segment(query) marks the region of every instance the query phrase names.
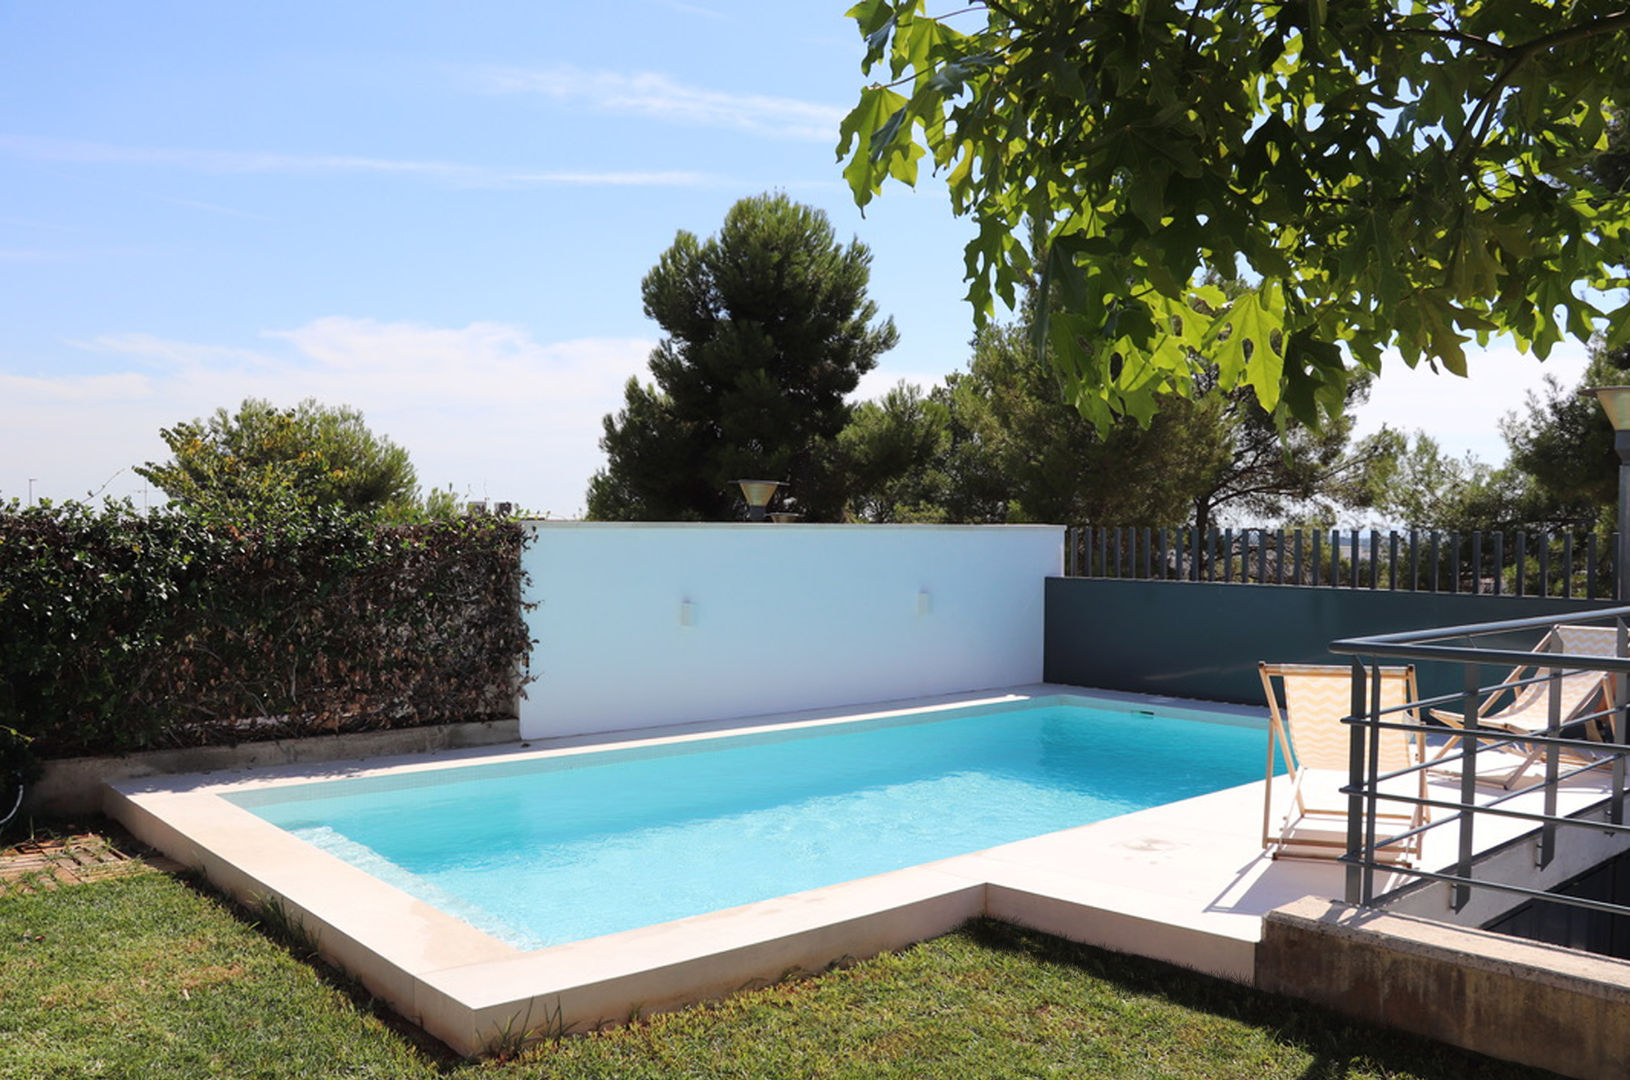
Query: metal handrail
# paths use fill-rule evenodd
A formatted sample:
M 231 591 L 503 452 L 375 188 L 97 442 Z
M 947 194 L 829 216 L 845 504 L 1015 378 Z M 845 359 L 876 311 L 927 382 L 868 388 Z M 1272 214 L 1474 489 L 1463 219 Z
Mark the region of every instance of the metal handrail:
M 1469 902 L 1473 887 L 1539 897 L 1580 907 L 1630 914 L 1630 907 L 1546 893 L 1507 883 L 1472 878 L 1477 815 L 1530 821 L 1540 827 L 1540 866 L 1548 865 L 1555 854 L 1558 829 L 1569 825 L 1620 835 L 1630 834 L 1624 819 L 1627 759 L 1630 755 L 1630 605 L 1567 615 L 1516 619 L 1342 639 L 1329 644 L 1330 651 L 1353 658 L 1353 712 L 1343 720 L 1351 732 L 1349 783 L 1341 789 L 1349 799 L 1348 850 L 1340 859 L 1347 865 L 1347 901 L 1373 905 L 1375 872 L 1403 873 L 1452 885 L 1452 905 L 1458 912 Z M 1382 730 L 1422 731 L 1427 708 L 1461 704 L 1464 726 L 1445 726 L 1444 732 L 1462 741 L 1460 751 L 1381 774 L 1377 744 Z M 1610 621 L 1617 630 L 1618 656 L 1586 655 L 1476 647 L 1475 641 L 1492 635 Z M 1383 709 L 1378 707 L 1379 667 L 1382 659 L 1460 664 L 1465 674 L 1462 690 Z M 1611 743 L 1562 736 L 1561 691 L 1565 671 L 1612 674 L 1614 686 L 1610 707 L 1567 719 L 1569 725 L 1616 718 Z M 1543 779 L 1479 804 L 1477 800 L 1477 755 L 1493 745 L 1517 744 L 1543 749 Z M 1549 682 L 1549 724 L 1545 732 L 1532 735 L 1481 725 L 1481 705 L 1493 694 Z M 1381 861 L 1378 852 L 1432 829 L 1459 825 L 1459 855 L 1451 871 L 1412 869 Z M 1559 783 L 1604 767 L 1612 771 L 1606 823 L 1561 815 L 1556 804 Z M 1381 784 L 1457 761 L 1461 764 L 1459 801 L 1382 791 Z M 1383 839 L 1376 836 L 1376 812 L 1382 802 L 1449 810 L 1449 816 Z M 1537 675 L 1478 686 L 1477 669 L 1488 664 L 1536 669 Z M 1589 748 L 1603 759 L 1562 770 L 1557 753 L 1564 747 Z M 1544 811 L 1521 810 L 1502 804 L 1537 791 L 1543 794 Z M 1388 717 L 1399 712 L 1413 712 L 1417 720 L 1408 724 Z

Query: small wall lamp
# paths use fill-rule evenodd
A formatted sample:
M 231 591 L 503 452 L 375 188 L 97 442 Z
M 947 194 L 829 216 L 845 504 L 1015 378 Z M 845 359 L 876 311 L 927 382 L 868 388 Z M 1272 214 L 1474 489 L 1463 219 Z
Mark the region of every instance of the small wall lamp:
M 749 522 L 762 522 L 766 520 L 766 507 L 782 483 L 778 481 L 741 479 L 737 481 L 749 510 Z

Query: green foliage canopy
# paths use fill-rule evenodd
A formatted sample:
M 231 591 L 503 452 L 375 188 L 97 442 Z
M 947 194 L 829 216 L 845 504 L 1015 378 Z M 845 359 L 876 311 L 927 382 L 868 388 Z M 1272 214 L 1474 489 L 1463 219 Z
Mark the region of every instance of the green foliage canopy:
M 845 398 L 897 338 L 891 319 L 873 324 L 878 309 L 866 296 L 871 256 L 864 244 L 839 245 L 825 213 L 774 193 L 740 200 L 730 209 L 718 234 L 704 242 L 683 230 L 642 282 L 643 309 L 667 334 L 649 358 L 655 386 L 629 380 L 622 411 L 603 420 L 607 467 L 592 478 L 588 495 L 589 517 L 610 520 L 732 520 L 742 505 L 734 481 L 744 478 L 782 480 L 790 483 L 791 508 L 814 520 L 839 520 L 843 503 L 841 470 L 835 467 L 835 440 L 850 418 Z
M 1528 394 L 1524 409 L 1507 414 L 1499 424 L 1510 456 L 1505 464 L 1493 467 L 1468 454 L 1459 458 L 1448 455 L 1428 433 L 1416 432 L 1410 439 L 1397 432 L 1382 433 L 1395 442 L 1391 463 L 1374 475 L 1375 503 L 1382 512 L 1402 524 L 1464 532 L 1514 529 L 1587 533 L 1594 530 L 1607 542 L 1616 528 L 1619 461 L 1612 426 L 1594 396 L 1582 393 L 1586 387 L 1624 384 L 1630 376 L 1630 348 L 1609 350 L 1597 341 L 1578 386 L 1565 386 L 1553 376 L 1547 376 L 1542 390 Z
M 1525 413 L 1508 417 L 1501 429 L 1510 450 L 1510 467 L 1526 477 L 1531 494 L 1527 510 L 1532 521 L 1562 524 L 1590 524 L 1600 519 L 1606 533 L 1615 528 L 1619 463 L 1612 427 L 1595 397 L 1581 394 L 1589 386 L 1624 385 L 1630 372 L 1630 348 L 1613 351 L 1599 346 L 1593 349 L 1589 363 L 1578 387 L 1564 387 L 1553 377 L 1547 376 L 1544 393 L 1529 393 Z
M 1028 347 L 1028 319 L 1004 326 L 988 325 L 976 334 L 968 372 L 954 380 L 954 397 L 958 412 L 990 456 L 1005 493 L 1008 521 L 1134 525 L 1165 525 L 1185 520 L 1196 492 L 1228 458 L 1227 444 L 1207 407 L 1186 401 L 1181 408 L 1163 410 L 1146 428 L 1123 419 L 1099 429 L 1063 400 L 1058 379 L 1047 360 Z
M 894 388 L 879 401 L 860 404 L 839 442 L 850 475 L 850 513 L 867 521 L 1033 521 L 1164 527 L 1185 521 L 1204 532 L 1224 509 L 1272 515 L 1322 504 L 1367 505 L 1374 501 L 1374 474 L 1390 466 L 1391 436 L 1351 443 L 1352 420 L 1344 415 L 1315 429 L 1267 414 L 1247 390 L 1221 391 L 1212 370 L 1201 370 L 1198 396 L 1169 403 L 1144 426 L 1122 416 L 1101 429 L 1062 399 L 1057 372 L 1031 348 L 1027 316 L 1007 325 L 989 324 L 976 333 L 969 367 L 926 396 L 907 384 Z M 1367 378 L 1349 383 L 1350 403 L 1368 394 Z
M 1466 342 L 1503 332 L 1542 356 L 1567 333 L 1584 341 L 1600 321 L 1611 348 L 1630 343 L 1630 307 L 1619 296 L 1630 260 L 1630 190 L 1612 183 L 1621 170 L 1593 165 L 1630 100 L 1630 14 L 1619 0 L 1385 3 L 1272 0 L 988 0 L 941 19 L 926 16 L 924 0 L 863 0 L 850 11 L 866 41 L 865 71 L 886 70 L 890 83 L 868 87 L 843 123 L 838 153 L 857 202 L 864 206 L 889 178 L 914 185 L 923 157 L 946 175 L 953 209 L 979 226 L 965 253 L 970 299 L 980 320 L 1032 279 L 1045 296 L 1035 335 L 1049 346 L 1072 403 L 1101 425 L 1120 412 L 1148 421 L 1164 395 L 1194 396 L 1198 356 L 1215 365 L 1222 390 L 1249 387 L 1263 408 L 1313 422 L 1339 411 L 1355 369 L 1379 372 L 1384 348 L 1464 375 Z M 1207 280 L 1244 274 L 1254 288 L 1229 305 Z M 1025 237 L 1038 224 L 1047 238 L 1035 259 Z M 1589 295 L 1615 295 L 1616 306 L 1600 311 Z M 957 15 L 984 21 L 962 30 L 950 25 Z
M 838 440 L 839 456 L 845 469 L 848 517 L 875 523 L 940 523 L 1001 522 L 1007 519 L 1010 486 L 984 436 L 967 425 L 967 399 L 958 386 L 959 375 L 951 375 L 948 387 L 936 387 L 926 394 L 913 384 L 901 381 L 880 399 L 860 403 Z
M 185 507 L 240 516 L 277 508 L 326 507 L 401 516 L 409 513 L 417 498 L 417 477 L 405 450 L 368 430 L 361 412 L 346 406 L 330 407 L 308 398 L 293 408 L 278 408 L 263 399 L 246 399 L 235 415 L 218 408 L 211 418 L 180 423 L 159 433 L 174 456 L 165 464 L 148 463 L 133 470 Z

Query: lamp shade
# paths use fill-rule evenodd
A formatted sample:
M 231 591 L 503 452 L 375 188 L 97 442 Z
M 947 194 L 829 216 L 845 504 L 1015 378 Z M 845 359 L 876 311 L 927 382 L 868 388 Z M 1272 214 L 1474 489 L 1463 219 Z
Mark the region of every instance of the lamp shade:
M 778 481 L 741 479 L 737 481 L 741 489 L 744 499 L 750 507 L 763 508 L 767 505 L 777 489 L 782 483 Z
M 1606 386 L 1585 388 L 1580 393 L 1594 395 L 1600 403 L 1614 429 L 1619 432 L 1630 431 L 1630 386 Z

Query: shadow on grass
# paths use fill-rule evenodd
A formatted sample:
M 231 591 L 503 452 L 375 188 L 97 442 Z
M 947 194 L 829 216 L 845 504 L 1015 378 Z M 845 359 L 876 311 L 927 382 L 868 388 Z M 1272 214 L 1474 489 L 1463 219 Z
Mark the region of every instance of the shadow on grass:
M 1308 1054 L 1314 1059 L 1298 1080 L 1342 1080 L 1359 1072 L 1401 1073 L 1427 1080 L 1540 1080 L 1557 1076 L 1549 1071 L 1501 1061 L 1419 1036 L 1354 1019 L 1312 1003 L 1247 987 L 1179 966 L 1079 944 L 1038 931 L 990 919 L 976 919 L 957 931 L 979 946 L 1041 963 L 1069 967 L 1130 994 L 1160 998 L 1188 1009 L 1235 1021 L 1270 1033 L 1276 1041 Z

